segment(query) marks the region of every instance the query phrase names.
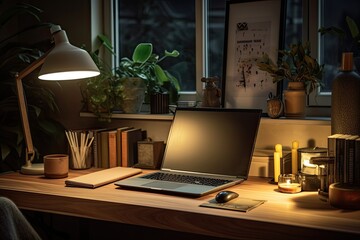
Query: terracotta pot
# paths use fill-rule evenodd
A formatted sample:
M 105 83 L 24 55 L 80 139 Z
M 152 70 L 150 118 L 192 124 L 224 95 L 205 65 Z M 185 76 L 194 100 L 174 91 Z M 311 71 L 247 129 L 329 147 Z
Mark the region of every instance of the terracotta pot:
M 288 89 L 284 91 L 284 111 L 285 117 L 290 118 L 304 118 L 305 116 L 306 104 L 306 97 L 305 86 L 303 82 L 289 82 L 288 85 Z

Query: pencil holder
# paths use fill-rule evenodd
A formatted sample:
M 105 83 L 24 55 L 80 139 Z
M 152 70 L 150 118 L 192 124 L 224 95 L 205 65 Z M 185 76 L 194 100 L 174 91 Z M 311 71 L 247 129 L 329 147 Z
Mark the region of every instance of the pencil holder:
M 76 160 L 76 156 L 73 155 L 76 154 L 72 151 L 69 151 L 69 168 L 74 170 L 78 170 L 87 169 L 92 167 L 92 161 L 93 163 L 92 156 L 92 155 L 90 151 L 87 151 L 87 152 L 84 158 L 79 160 L 79 161 Z
M 92 145 L 94 138 L 95 137 L 90 137 L 88 133 L 84 132 L 66 131 L 66 135 L 68 140 L 69 145 L 69 168 L 72 169 L 87 169 L 92 167 L 93 159 L 93 150 Z

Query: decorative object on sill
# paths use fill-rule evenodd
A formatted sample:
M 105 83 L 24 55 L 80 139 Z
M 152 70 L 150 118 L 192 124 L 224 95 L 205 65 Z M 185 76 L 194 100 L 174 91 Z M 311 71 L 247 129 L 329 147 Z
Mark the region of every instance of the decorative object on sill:
M 150 113 L 153 114 L 165 114 L 169 113 L 169 94 L 167 93 L 156 93 L 150 95 Z
M 342 56 L 342 62 L 340 72 L 338 73 L 333 81 L 332 93 L 331 100 L 332 98 L 331 117 L 331 133 L 334 134 L 338 133 L 345 134 L 360 135 L 360 77 L 353 69 L 353 52 L 345 52 Z
M 161 164 L 164 151 L 165 145 L 163 141 L 153 141 L 149 138 L 145 141 L 140 141 L 136 144 L 138 144 L 138 162 L 134 167 L 149 169 L 160 169 Z
M 302 191 L 299 175 L 295 174 L 280 174 L 278 180 L 278 190 L 283 193 L 297 193 Z
M 144 80 L 138 77 L 126 77 L 128 78 L 123 78 L 121 79 L 122 87 L 122 101 L 121 108 L 124 114 L 125 113 L 139 113 L 143 104 L 145 97 L 146 86 Z
M 284 107 L 285 117 L 292 118 L 301 118 L 305 117 L 306 95 L 310 93 L 322 85 L 323 65 L 319 65 L 316 59 L 312 58 L 310 54 L 310 43 L 308 42 L 304 44 L 300 43 L 290 45 L 290 49 L 286 50 L 280 50 L 279 53 L 281 57 L 278 64 L 274 64 L 268 56 L 264 55 L 262 60 L 257 64 L 260 70 L 268 72 L 273 79 L 274 84 L 284 80 L 288 81 L 288 88 L 284 93 Z M 292 102 L 293 98 L 296 102 Z M 293 86 L 295 85 L 301 85 L 299 86 Z
M 55 45 L 55 46 L 15 76 L 20 111 L 26 143 L 26 164 L 21 168 L 21 172 L 25 174 L 44 174 L 44 164 L 40 163 L 32 164 L 35 154 L 29 123 L 27 109 L 22 81 L 26 77 L 39 67 L 43 65 L 39 73 L 39 79 L 52 81 L 67 80 L 80 79 L 92 77 L 99 75 L 100 72 L 88 53 L 84 50 L 71 45 L 64 30 L 63 31 L 59 25 L 52 25 L 50 29 Z
M 175 104 L 178 99 L 178 92 L 180 89 L 179 80 L 168 71 L 163 69 L 159 64 L 163 60 L 168 57 L 172 57 L 175 58 L 179 56 L 179 52 L 176 50 L 171 51 L 173 52 L 164 51 L 164 56 L 161 57 L 153 52 L 153 45 L 150 43 L 139 43 L 135 48 L 131 59 L 124 57 L 120 59 L 119 67 L 115 69 L 115 73 L 121 78 L 125 78 L 134 77 L 139 78 L 143 80 L 145 85 L 145 101 L 146 103 L 150 102 L 150 95 L 157 93 L 162 93 L 167 92 L 170 96 L 170 102 Z M 123 93 L 130 97 L 130 94 L 126 94 L 127 90 L 123 89 Z
M 215 76 L 216 77 L 210 77 L 206 78 L 206 77 L 201 78 L 201 82 L 203 82 L 205 83 L 205 87 L 203 90 L 202 103 L 202 107 L 220 107 L 221 90 L 217 87 L 216 82 L 218 82 L 220 81 L 219 77 Z
M 278 96 L 274 97 L 270 91 L 267 101 L 267 113 L 269 117 L 274 119 L 278 118 L 282 115 L 283 111 L 283 103 L 280 97 Z

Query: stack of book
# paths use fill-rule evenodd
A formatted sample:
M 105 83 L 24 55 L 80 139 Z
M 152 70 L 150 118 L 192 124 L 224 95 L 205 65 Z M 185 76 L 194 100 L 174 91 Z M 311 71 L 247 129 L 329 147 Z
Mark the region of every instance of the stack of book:
M 89 135 L 94 137 L 91 153 L 93 160 L 93 166 L 99 168 L 110 168 L 119 166 L 124 167 L 130 167 L 134 166 L 137 162 L 138 157 L 137 156 L 138 151 L 137 146 L 137 142 L 146 139 L 146 131 L 139 128 L 129 127 L 118 127 L 120 128 L 102 129 L 95 129 L 87 130 Z
M 330 157 L 334 157 L 334 182 L 346 183 L 351 184 L 360 185 L 360 136 L 356 135 L 338 134 L 334 134 L 328 137 L 328 154 Z

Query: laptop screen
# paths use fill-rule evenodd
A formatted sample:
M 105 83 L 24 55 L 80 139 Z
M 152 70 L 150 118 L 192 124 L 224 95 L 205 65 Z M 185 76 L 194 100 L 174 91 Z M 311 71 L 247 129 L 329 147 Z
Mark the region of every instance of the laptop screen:
M 225 175 L 241 177 L 247 178 L 250 166 L 261 115 L 261 110 L 255 109 L 224 109 L 202 108 L 177 108 L 169 135 L 162 165 L 162 169 L 170 170 L 175 170 L 208 174 Z

